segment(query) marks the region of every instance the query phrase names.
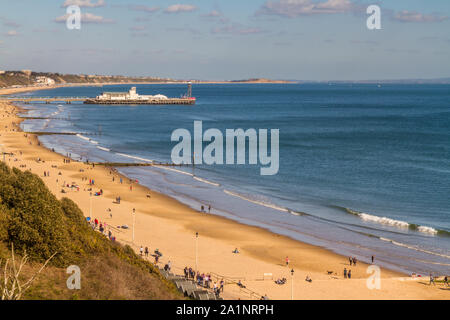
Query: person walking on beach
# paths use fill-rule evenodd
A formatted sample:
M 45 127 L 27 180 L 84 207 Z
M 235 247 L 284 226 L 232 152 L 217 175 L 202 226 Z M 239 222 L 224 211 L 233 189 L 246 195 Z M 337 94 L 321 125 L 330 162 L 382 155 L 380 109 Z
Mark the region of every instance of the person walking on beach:
M 143 256 L 143 252 L 144 250 L 142 246 L 140 248 L 140 255 Z
M 224 290 L 224 281 L 225 280 L 221 279 L 220 284 L 219 292 L 223 292 Z
M 344 268 L 344 278 L 347 278 L 347 270 L 348 269 Z
M 374 255 L 372 255 L 371 257 L 372 265 L 374 262 Z
M 145 247 L 145 256 L 148 257 L 149 251 L 148 247 Z
M 357 261 L 356 257 L 353 257 L 353 265 L 356 266 Z
M 351 270 L 349 270 L 348 273 L 348 279 L 351 279 Z
M 433 284 L 434 286 L 435 284 L 435 280 L 432 274 L 430 272 L 430 281 L 429 285 Z
M 287 255 L 285 259 L 286 265 L 287 266 L 289 266 L 289 258 Z

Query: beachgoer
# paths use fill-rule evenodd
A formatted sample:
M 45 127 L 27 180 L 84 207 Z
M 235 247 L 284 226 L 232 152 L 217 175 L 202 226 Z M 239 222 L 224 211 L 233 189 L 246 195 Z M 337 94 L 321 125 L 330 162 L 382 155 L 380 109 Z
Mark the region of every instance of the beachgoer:
M 349 259 L 349 263 L 351 267 L 352 265 L 353 260 L 352 257 L 347 258 Z
M 145 247 L 145 256 L 148 257 L 149 251 L 148 247 Z
M 289 264 L 289 259 L 287 255 L 285 259 L 286 265 L 287 267 Z
M 351 270 L 349 270 L 348 273 L 347 277 L 348 275 L 348 279 L 351 279 Z
M 432 285 L 431 284 L 435 285 L 435 280 L 432 274 L 430 272 L 430 283 L 428 284 Z
M 140 248 L 140 255 L 143 256 L 143 252 L 144 250 L 142 246 Z
M 348 269 L 344 268 L 344 278 L 347 278 L 347 270 Z
M 374 263 L 374 256 L 373 254 L 371 258 L 372 264 Z

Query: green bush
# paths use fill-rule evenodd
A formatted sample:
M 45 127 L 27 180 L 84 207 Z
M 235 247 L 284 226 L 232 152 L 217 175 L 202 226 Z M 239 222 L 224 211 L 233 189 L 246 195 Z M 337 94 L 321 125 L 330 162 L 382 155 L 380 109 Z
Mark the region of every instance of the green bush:
M 22 252 L 26 250 L 31 257 L 37 260 L 43 260 L 48 259 L 54 252 L 58 253 L 54 261 L 61 263 L 67 253 L 67 249 L 65 245 L 69 240 L 69 235 L 65 227 L 65 217 L 62 210 L 60 202 L 50 192 L 39 177 L 29 172 L 24 173 L 17 169 L 11 169 L 1 162 L 0 167 L 0 199 L 2 204 L 3 218 L 6 222 L 3 228 L 6 228 L 7 241 L 13 243 L 18 252 Z

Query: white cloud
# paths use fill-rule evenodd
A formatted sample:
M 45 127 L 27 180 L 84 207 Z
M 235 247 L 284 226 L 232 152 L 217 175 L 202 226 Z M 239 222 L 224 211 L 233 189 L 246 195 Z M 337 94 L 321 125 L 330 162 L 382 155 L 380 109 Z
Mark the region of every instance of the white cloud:
M 5 35 L 11 37 L 17 36 L 20 34 L 15 30 L 11 30 L 7 32 L 6 31 Z
M 85 14 L 81 14 L 81 22 L 83 23 L 102 24 L 110 23 L 114 23 L 114 21 L 110 19 L 105 19 L 104 17 L 95 15 L 90 13 L 83 13 Z M 54 22 L 61 23 L 66 23 L 67 20 L 69 16 L 67 13 L 66 15 L 55 18 Z
M 174 4 L 176 5 L 172 5 L 165 9 L 164 13 L 172 13 L 187 12 L 191 12 L 197 9 L 197 7 L 193 5 L 179 4 Z
M 153 13 L 159 11 L 160 9 L 160 7 L 151 7 L 143 5 L 130 5 L 128 6 L 129 10 L 145 12 L 149 13 Z
M 415 11 L 411 11 L 403 10 L 404 11 L 397 12 L 393 17 L 393 19 L 402 22 L 440 22 L 448 19 L 450 17 L 446 16 L 442 16 L 435 14 L 423 14 Z
M 143 31 L 145 30 L 145 26 L 134 26 L 129 28 L 131 29 L 129 30 L 134 31 Z
M 211 32 L 214 34 L 225 34 L 242 35 L 259 34 L 264 32 L 262 29 L 258 28 L 247 27 L 236 24 L 235 24 L 227 26 L 214 28 Z
M 72 5 L 76 5 L 80 7 L 89 7 L 93 8 L 97 7 L 101 7 L 105 6 L 105 0 L 98 0 L 98 1 L 93 3 L 92 0 L 66 0 L 62 5 L 62 7 L 66 8 Z
M 212 10 L 212 11 L 208 13 L 203 15 L 205 17 L 215 18 L 218 17 L 222 17 L 223 15 L 220 11 L 214 10 Z
M 356 6 L 349 0 L 329 0 L 318 2 L 314 2 L 311 0 L 279 0 L 277 1 L 267 1 L 257 13 L 257 15 L 266 14 L 278 15 L 292 18 L 303 15 L 324 14 L 345 13 L 354 10 Z

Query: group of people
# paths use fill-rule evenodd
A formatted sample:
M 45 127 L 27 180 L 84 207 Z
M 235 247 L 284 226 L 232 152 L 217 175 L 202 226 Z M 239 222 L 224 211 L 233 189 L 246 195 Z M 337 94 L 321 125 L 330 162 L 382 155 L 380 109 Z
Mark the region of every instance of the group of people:
M 436 285 L 435 280 L 436 279 L 430 272 L 430 280 L 429 284 L 432 285 L 430 284 Z M 443 279 L 443 284 L 447 286 L 450 286 L 448 280 L 448 276 L 445 276 Z
M 116 237 L 112 234 L 111 230 L 108 230 L 108 233 L 106 234 L 107 225 L 106 222 L 103 223 L 98 220 L 97 218 L 93 219 L 91 217 L 87 217 L 86 219 L 87 223 L 91 226 L 94 231 L 98 229 L 98 231 L 102 234 L 107 236 L 109 240 L 113 241 L 114 242 L 116 241 Z
M 148 257 L 149 253 L 149 251 L 148 247 L 145 247 L 145 250 L 142 245 L 140 248 L 140 254 L 141 256 L 145 255 L 145 257 Z
M 351 270 L 346 271 L 348 270 L 345 268 L 344 267 L 344 272 L 343 272 L 345 280 L 346 278 L 351 279 L 352 273 L 351 275 Z
M 212 278 L 210 274 L 203 274 L 205 273 L 200 274 L 200 272 L 195 272 L 195 270 L 191 267 L 187 267 L 187 266 L 183 269 L 184 273 L 185 279 L 189 279 L 194 280 L 197 284 L 198 285 L 204 287 L 208 289 L 212 287 L 211 286 Z M 216 296 L 219 297 L 220 293 L 224 291 L 224 287 L 225 283 L 223 279 L 222 278 L 220 282 L 214 282 L 212 288 Z
M 353 263 L 354 267 L 355 265 L 356 267 L 357 261 L 356 257 L 349 257 L 348 260 L 349 258 L 349 263 L 351 267 Z M 372 256 L 372 260 L 373 262 L 373 258 Z
M 201 205 L 201 212 L 205 212 L 205 206 L 203 205 Z M 208 205 L 208 213 L 212 212 L 211 211 L 211 205 Z

